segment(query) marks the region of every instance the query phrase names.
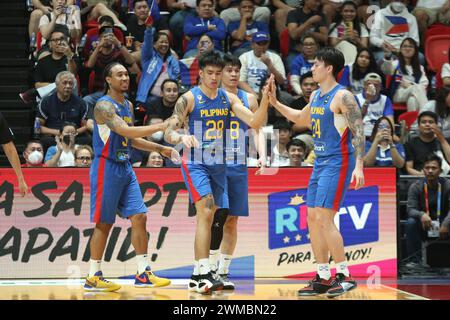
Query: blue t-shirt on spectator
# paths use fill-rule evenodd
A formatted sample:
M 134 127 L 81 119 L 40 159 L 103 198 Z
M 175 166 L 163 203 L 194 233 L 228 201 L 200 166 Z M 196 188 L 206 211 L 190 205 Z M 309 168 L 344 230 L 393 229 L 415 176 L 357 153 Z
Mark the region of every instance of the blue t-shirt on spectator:
M 377 149 L 376 160 L 374 166 L 381 167 L 383 167 L 394 166 L 391 153 L 390 147 L 384 151 L 382 151 L 379 145 Z M 396 143 L 395 145 L 399 154 L 404 158 L 405 158 L 405 153 L 403 145 L 399 143 Z M 366 155 L 372 145 L 372 142 L 368 141 L 366 141 L 365 150 Z
M 300 76 L 312 70 L 311 69 L 313 64 L 309 62 L 304 58 L 302 54 L 300 54 L 296 56 L 292 62 L 290 70 L 291 75 L 296 75 Z
M 209 35 L 212 39 L 214 43 L 214 48 L 219 51 L 223 51 L 222 40 L 224 40 L 226 36 L 226 28 L 225 24 L 223 20 L 217 17 L 213 17 L 209 19 L 204 19 L 197 16 L 191 16 L 186 17 L 184 24 L 184 34 L 192 39 L 187 44 L 186 52 L 192 49 L 197 49 L 197 44 L 201 36 L 205 34 Z M 215 25 L 216 29 L 211 32 L 208 28 L 209 25 Z
M 267 33 L 271 32 L 269 31 L 269 27 L 266 23 L 259 21 L 254 21 L 250 24 L 247 24 L 246 33 L 246 40 L 244 40 L 241 44 L 237 46 L 231 47 L 231 52 L 233 52 L 238 49 L 242 48 L 251 47 L 251 38 L 252 34 L 258 32 L 262 31 Z M 231 38 L 232 33 L 236 30 L 239 29 L 240 23 L 240 21 L 231 21 L 228 26 L 228 33 L 230 36 L 230 40 L 231 42 L 236 41 Z

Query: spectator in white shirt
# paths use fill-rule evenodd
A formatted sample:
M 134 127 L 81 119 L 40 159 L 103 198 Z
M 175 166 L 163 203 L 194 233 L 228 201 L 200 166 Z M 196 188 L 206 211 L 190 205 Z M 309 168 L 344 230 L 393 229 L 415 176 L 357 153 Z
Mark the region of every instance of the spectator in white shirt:
M 242 54 L 239 58 L 242 64 L 241 73 L 239 81 L 239 87 L 244 90 L 257 96 L 260 90 L 262 81 L 268 77 L 271 73 L 274 74 L 277 85 L 284 85 L 286 78 L 286 74 L 284 65 L 280 56 L 277 54 L 268 50 L 270 43 L 270 37 L 268 33 L 262 32 L 257 32 L 252 35 L 252 50 Z
M 388 51 L 397 54 L 400 50 L 400 45 L 405 38 L 409 37 L 414 39 L 419 46 L 420 44 L 418 27 L 416 18 L 409 12 L 406 6 L 408 1 L 391 0 L 389 5 L 375 13 L 372 25 L 369 25 L 370 33 L 370 44 L 378 48 L 373 52 L 377 61 L 382 62 L 384 51 Z
M 393 94 L 393 99 L 395 103 L 407 103 L 407 111 L 421 111 L 421 109 L 428 101 L 426 90 L 429 83 L 424 68 L 419 62 L 418 53 L 419 49 L 414 39 L 410 38 L 406 38 L 402 43 L 400 47 L 400 52 L 397 60 L 389 59 L 385 59 L 381 67 L 384 74 L 389 75 L 392 77 L 390 88 L 391 94 Z

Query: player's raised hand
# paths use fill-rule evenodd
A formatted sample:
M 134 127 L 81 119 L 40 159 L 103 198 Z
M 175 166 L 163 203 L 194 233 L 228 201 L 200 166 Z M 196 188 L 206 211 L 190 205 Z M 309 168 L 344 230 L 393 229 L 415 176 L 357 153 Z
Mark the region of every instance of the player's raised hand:
M 195 136 L 191 135 L 183 135 L 181 139 L 182 143 L 188 148 L 192 148 L 193 147 L 195 148 L 199 148 L 200 145 L 198 141 Z

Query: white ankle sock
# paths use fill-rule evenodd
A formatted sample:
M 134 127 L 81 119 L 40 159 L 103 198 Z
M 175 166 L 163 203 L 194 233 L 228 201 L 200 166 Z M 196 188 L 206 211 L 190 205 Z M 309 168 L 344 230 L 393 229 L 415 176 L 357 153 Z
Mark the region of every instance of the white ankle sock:
M 331 277 L 330 266 L 327 262 L 326 264 L 317 264 L 317 272 L 320 278 L 324 279 L 325 280 L 329 280 Z
M 101 271 L 101 264 L 102 260 L 96 260 L 90 259 L 90 264 L 89 277 L 91 277 L 95 275 L 98 271 Z
M 349 277 L 349 271 L 347 261 L 344 261 L 342 262 L 334 264 L 336 265 L 336 273 L 341 273 L 345 275 L 347 277 Z
M 148 266 L 149 268 L 148 256 L 147 254 L 143 254 L 141 255 L 136 255 L 137 262 L 138 268 L 138 273 L 141 274 L 145 271 Z
M 209 259 L 207 258 L 203 258 L 205 259 L 199 259 L 199 274 L 202 275 L 208 274 L 210 271 Z
M 219 269 L 218 273 L 221 274 L 228 274 L 229 272 L 229 267 L 231 263 L 232 259 L 232 255 L 222 254 L 220 254 L 219 265 Z
M 199 261 L 195 260 L 194 262 L 194 266 L 193 275 L 199 275 Z
M 216 271 L 218 269 L 219 257 L 219 250 L 210 250 L 209 259 L 210 268 L 212 271 Z

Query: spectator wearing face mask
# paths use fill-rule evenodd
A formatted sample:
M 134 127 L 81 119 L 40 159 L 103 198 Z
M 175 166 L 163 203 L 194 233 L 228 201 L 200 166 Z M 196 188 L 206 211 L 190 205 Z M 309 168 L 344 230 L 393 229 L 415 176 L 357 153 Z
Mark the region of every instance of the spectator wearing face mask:
M 376 61 L 379 62 L 383 60 L 385 52 L 396 54 L 400 52 L 400 46 L 404 39 L 409 38 L 407 37 L 413 38 L 417 45 L 420 46 L 418 27 L 416 18 L 409 12 L 404 2 L 407 1 L 391 0 L 389 5 L 375 13 L 372 26 L 370 29 L 370 44 L 377 49 L 373 51 Z
M 56 146 L 53 146 L 48 149 L 45 158 L 45 164 L 49 167 L 71 167 L 75 166 L 75 138 L 77 134 L 77 128 L 75 124 L 65 122 L 60 130 L 60 134 L 55 137 L 56 142 Z
M 46 167 L 45 163 L 43 163 L 44 155 L 44 151 L 42 143 L 38 140 L 30 140 L 27 144 L 25 149 L 23 153 L 23 158 L 25 159 L 25 163 L 21 165 L 24 167 L 30 168 L 33 167 Z

